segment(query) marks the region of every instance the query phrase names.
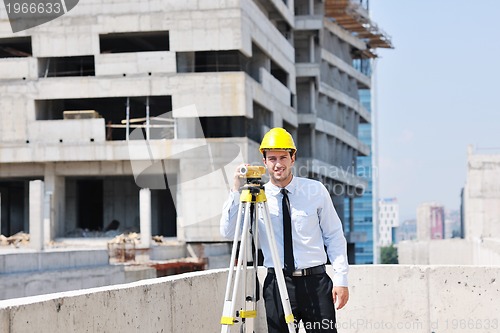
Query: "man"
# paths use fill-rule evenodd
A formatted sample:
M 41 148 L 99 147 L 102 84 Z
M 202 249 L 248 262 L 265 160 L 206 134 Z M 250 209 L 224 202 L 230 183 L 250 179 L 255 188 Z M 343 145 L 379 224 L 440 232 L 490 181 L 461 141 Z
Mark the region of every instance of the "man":
M 270 179 L 265 185 L 265 191 L 278 250 L 284 274 L 293 314 L 298 323 L 301 319 L 307 332 L 337 332 L 335 325 L 335 303 L 337 309 L 341 309 L 348 301 L 347 275 L 348 269 L 346 250 L 346 242 L 340 221 L 327 190 L 324 185 L 317 181 L 293 176 L 292 171 L 296 156 L 296 149 L 292 136 L 282 128 L 273 128 L 264 136 L 260 148 Z M 264 257 L 264 264 L 269 270 L 263 286 L 268 328 L 269 333 L 288 332 L 281 302 L 270 249 L 262 219 L 259 223 L 260 244 Z M 235 173 L 234 185 L 229 197 L 224 206 L 221 221 L 221 234 L 228 239 L 234 237 L 239 201 L 238 193 L 240 185 L 239 175 Z M 327 253 L 334 270 L 333 282 L 324 270 L 327 259 Z

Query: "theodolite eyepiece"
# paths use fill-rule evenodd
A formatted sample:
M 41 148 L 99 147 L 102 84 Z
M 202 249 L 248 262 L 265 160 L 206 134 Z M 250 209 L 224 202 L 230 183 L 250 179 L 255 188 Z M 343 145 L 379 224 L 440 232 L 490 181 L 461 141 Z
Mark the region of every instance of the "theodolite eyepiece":
M 264 166 L 242 166 L 239 171 L 240 175 L 240 177 L 249 178 L 258 178 L 260 179 L 265 174 L 266 170 Z

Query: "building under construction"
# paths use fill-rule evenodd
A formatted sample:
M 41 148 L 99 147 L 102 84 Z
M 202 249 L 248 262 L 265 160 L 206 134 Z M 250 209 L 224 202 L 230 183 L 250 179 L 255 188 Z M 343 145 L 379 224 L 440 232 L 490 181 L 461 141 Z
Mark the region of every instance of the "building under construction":
M 361 196 L 368 181 L 356 175 L 356 157 L 370 154 L 370 148 L 358 139 L 358 124 L 371 123 L 371 115 L 360 102 L 358 90 L 371 88 L 369 67 L 377 48 L 391 48 L 391 40 L 368 18 L 368 1 L 322 0 L 139 1 L 121 0 L 111 2 L 102 0 L 80 3 L 65 15 L 44 25 L 13 34 L 5 13 L 0 13 L 0 157 L 1 234 L 10 236 L 20 231 L 28 232 L 39 250 L 54 240 L 101 236 L 108 230 L 140 232 L 144 247 L 149 248 L 151 235 L 161 235 L 187 242 L 218 242 L 220 209 L 229 189 L 234 166 L 242 162 L 259 163 L 258 145 L 264 133 L 272 127 L 283 127 L 293 134 L 298 146 L 296 174 L 318 179 L 327 186 L 341 218 L 344 214 L 344 198 Z

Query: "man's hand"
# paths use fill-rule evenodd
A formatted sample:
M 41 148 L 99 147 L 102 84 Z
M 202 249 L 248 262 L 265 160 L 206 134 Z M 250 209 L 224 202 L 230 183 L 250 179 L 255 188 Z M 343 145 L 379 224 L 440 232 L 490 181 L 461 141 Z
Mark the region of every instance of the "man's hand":
M 349 296 L 349 292 L 348 287 L 336 286 L 335 286 L 332 291 L 334 304 L 336 305 L 336 309 L 339 310 L 343 308 L 346 304 L 348 302 Z
M 236 168 L 233 178 L 234 176 L 234 181 L 232 189 L 233 192 L 238 192 L 241 186 L 243 186 L 244 182 L 244 178 L 242 176 L 241 178 L 240 169 L 245 166 L 249 166 L 249 164 L 241 164 Z

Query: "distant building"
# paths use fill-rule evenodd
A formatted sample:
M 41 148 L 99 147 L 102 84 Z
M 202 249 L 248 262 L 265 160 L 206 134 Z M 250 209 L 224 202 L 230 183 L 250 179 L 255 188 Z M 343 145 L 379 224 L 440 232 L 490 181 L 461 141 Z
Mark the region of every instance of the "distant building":
M 346 197 L 345 204 L 347 207 L 352 200 L 353 205 L 353 210 L 352 223 L 355 230 L 350 230 L 348 224 L 346 228 L 349 232 L 350 243 L 354 245 L 354 263 L 359 264 L 374 264 L 374 236 L 373 227 L 377 212 L 374 208 L 374 197 L 373 188 L 374 170 L 377 170 L 374 166 L 375 161 L 372 150 L 368 156 L 357 156 L 357 176 L 361 177 L 366 179 L 368 183 L 361 196 L 351 199 Z M 372 132 L 372 123 L 360 123 L 358 129 L 358 138 L 362 143 L 373 147 Z M 368 112 L 372 113 L 371 106 L 371 91 L 367 89 L 359 90 L 360 101 Z M 345 210 L 345 220 L 350 221 L 350 210 Z
M 396 242 L 396 229 L 399 225 L 399 205 L 396 198 L 387 198 L 379 200 L 379 246 L 388 246 Z
M 417 236 L 418 240 L 443 239 L 444 237 L 444 223 L 445 219 L 444 206 L 436 203 L 423 203 L 418 207 L 417 212 Z
M 396 237 L 396 243 L 403 241 L 411 240 L 415 240 L 417 236 L 416 220 L 414 219 L 409 219 L 411 220 L 406 220 L 401 223 L 400 224 L 398 228 L 397 226 Z
M 445 210 L 445 224 L 444 228 L 445 232 L 444 235 L 446 236 L 443 238 L 460 238 L 462 237 L 461 226 L 461 217 L 460 210 Z

